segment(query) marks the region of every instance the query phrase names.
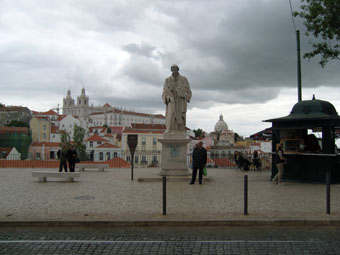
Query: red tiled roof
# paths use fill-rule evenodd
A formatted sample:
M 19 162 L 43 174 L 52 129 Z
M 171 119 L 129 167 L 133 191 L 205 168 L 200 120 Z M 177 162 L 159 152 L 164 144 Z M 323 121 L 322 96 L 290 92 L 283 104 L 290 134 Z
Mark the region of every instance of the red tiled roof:
M 124 129 L 124 127 L 122 126 L 110 126 L 111 132 L 111 133 L 122 134 Z
M 106 143 L 108 142 L 104 143 L 96 147 L 97 148 L 119 148 L 119 147 L 110 143 Z
M 0 153 L 6 158 L 11 151 L 13 147 L 0 147 Z
M 93 135 L 84 141 L 98 141 L 109 142 L 105 139 L 104 139 L 96 134 Z
M 55 126 L 51 126 L 51 133 L 59 133 L 59 127 Z
M 52 110 L 50 110 L 46 112 L 39 112 L 33 111 L 33 115 L 59 115 L 59 114 L 51 109 Z
M 166 129 L 166 126 L 163 124 L 153 124 L 137 123 L 131 123 L 131 127 L 134 128 L 139 129 L 143 129 L 164 130 Z
M 64 115 L 59 115 L 57 119 L 59 121 L 60 121 L 66 117 L 66 115 L 62 114 Z
M 27 107 L 19 106 L 6 106 L 4 107 L 0 107 L 0 111 L 28 111 L 26 110 L 30 111 L 29 110 Z
M 36 147 L 40 147 L 44 145 L 47 147 L 60 147 L 60 144 L 62 143 L 58 142 L 32 142 L 31 146 Z
M 165 129 L 164 131 L 154 130 L 143 130 L 135 129 L 127 128 L 122 132 L 125 133 L 134 134 L 134 133 L 138 134 L 136 133 L 151 134 L 164 134 Z
M 111 107 L 111 105 L 107 103 L 106 104 L 105 103 L 103 107 Z

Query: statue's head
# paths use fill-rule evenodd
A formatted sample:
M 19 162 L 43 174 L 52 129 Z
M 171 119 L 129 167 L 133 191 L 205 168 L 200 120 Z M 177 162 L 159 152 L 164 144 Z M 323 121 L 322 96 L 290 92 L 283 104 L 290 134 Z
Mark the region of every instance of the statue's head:
M 172 73 L 174 69 L 175 70 L 179 71 L 179 68 L 177 64 L 173 64 L 171 67 L 171 68 Z

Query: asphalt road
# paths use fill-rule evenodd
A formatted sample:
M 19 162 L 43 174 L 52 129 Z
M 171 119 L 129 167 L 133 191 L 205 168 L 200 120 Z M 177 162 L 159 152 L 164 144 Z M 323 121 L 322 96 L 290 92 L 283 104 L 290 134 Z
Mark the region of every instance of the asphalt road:
M 237 226 L 229 227 L 150 227 L 80 228 L 48 227 L 40 228 L 34 227 L 27 228 L 23 227 L 15 228 L 0 228 L 0 254 L 101 254 L 340 254 L 340 227 L 332 226 L 283 226 L 279 227 L 267 226 L 256 227 L 252 226 L 243 227 Z

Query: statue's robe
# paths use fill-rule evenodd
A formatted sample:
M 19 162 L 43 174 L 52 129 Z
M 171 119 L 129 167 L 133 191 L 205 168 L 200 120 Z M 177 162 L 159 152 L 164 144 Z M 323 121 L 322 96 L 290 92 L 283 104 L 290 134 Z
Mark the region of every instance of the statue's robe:
M 165 79 L 162 97 L 163 101 L 166 105 L 166 133 L 185 133 L 187 104 L 190 100 L 192 95 L 190 88 L 189 83 L 186 77 L 179 75 L 175 78 L 173 75 Z M 170 98 L 170 100 L 167 100 L 168 95 Z

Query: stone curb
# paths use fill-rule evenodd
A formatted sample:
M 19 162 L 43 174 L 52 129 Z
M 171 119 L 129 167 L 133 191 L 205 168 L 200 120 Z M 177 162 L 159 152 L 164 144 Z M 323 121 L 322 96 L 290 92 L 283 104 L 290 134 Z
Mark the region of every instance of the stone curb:
M 231 220 L 229 221 L 0 221 L 0 227 L 144 227 L 167 226 L 181 226 L 185 227 L 196 226 L 205 226 L 209 227 L 220 226 L 243 226 L 247 227 L 266 226 L 340 226 L 340 220 L 275 220 L 271 221 L 247 220 Z

